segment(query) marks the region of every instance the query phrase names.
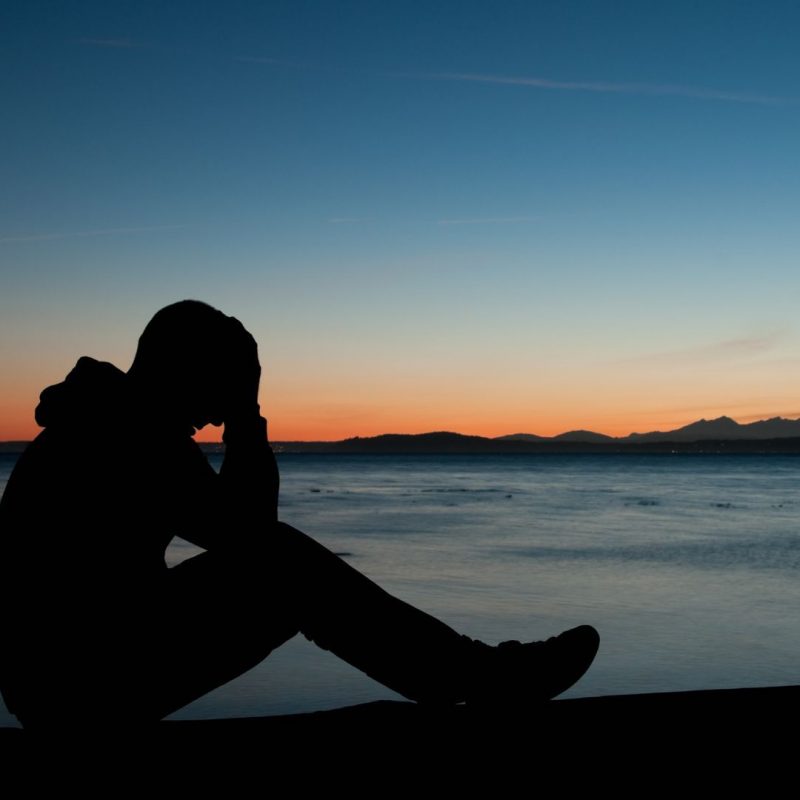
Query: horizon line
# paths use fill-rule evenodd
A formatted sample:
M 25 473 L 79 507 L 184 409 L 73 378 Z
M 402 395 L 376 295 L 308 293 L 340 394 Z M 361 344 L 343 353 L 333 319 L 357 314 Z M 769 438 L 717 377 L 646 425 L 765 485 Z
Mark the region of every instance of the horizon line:
M 659 430 L 633 431 L 623 436 L 614 436 L 585 428 L 574 428 L 549 436 L 520 431 L 492 436 L 441 429 L 412 433 L 393 431 L 387 431 L 379 434 L 363 435 L 356 434 L 335 439 L 269 439 L 270 442 L 278 444 L 300 444 L 335 443 L 358 439 L 372 439 L 384 436 L 419 436 L 448 434 L 472 438 L 479 438 L 491 441 L 516 436 L 532 436 L 544 440 L 552 440 L 570 434 L 581 433 L 604 436 L 614 441 L 621 441 L 633 436 L 645 436 L 658 433 L 669 434 L 678 432 L 689 426 L 704 422 L 711 423 L 723 420 L 729 420 L 742 427 L 746 427 L 762 422 L 779 421 L 800 423 L 800 412 L 796 418 L 776 415 L 742 423 L 727 414 L 709 419 L 702 417 L 677 428 L 664 431 Z M 34 439 L 0 439 L 0 445 L 19 444 L 29 444 Z M 196 440 L 198 444 L 213 445 L 223 445 L 222 438 L 218 440 Z

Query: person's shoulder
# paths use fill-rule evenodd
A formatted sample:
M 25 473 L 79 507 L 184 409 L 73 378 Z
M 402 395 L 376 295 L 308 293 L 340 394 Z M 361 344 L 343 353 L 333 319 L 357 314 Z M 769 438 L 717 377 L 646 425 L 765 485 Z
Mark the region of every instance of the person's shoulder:
M 58 445 L 51 433 L 46 430 L 41 430 L 22 450 L 18 456 L 13 469 L 12 474 L 29 468 L 37 464 L 43 463 L 58 452 Z
M 13 509 L 41 506 L 42 513 L 48 512 L 46 500 L 53 487 L 62 485 L 65 481 L 65 471 L 64 450 L 52 442 L 52 438 L 47 431 L 42 431 L 29 443 L 15 461 L 0 500 L 0 505 L 6 513 Z

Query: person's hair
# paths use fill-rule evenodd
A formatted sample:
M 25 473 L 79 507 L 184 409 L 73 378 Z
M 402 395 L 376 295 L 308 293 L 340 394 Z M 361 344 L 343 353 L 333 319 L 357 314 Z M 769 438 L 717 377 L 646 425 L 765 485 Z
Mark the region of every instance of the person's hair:
M 209 369 L 216 365 L 223 364 L 230 358 L 231 348 L 235 346 L 236 322 L 217 309 L 203 302 L 188 299 L 164 307 L 155 314 L 141 334 L 130 372 L 150 378 L 167 379 Z

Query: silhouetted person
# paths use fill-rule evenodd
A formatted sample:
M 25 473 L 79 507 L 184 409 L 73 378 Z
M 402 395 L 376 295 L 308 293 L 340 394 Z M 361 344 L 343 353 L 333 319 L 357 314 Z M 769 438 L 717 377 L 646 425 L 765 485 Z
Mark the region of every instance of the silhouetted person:
M 585 672 L 597 652 L 598 636 L 591 626 L 581 626 L 542 643 L 509 642 L 493 647 L 459 634 L 441 622 L 390 595 L 317 542 L 277 519 L 278 473 L 257 400 L 260 371 L 256 343 L 239 321 L 198 301 L 184 301 L 159 310 L 143 332 L 129 373 L 83 356 L 64 381 L 43 391 L 35 420 L 44 428 L 17 462 L 0 505 L 0 549 L 3 649 L 0 658 L 0 688 L 9 708 L 27 728 L 153 723 L 246 671 L 298 632 L 410 699 L 426 703 L 516 704 L 547 699 L 566 689 Z M 191 436 L 207 423 L 224 424 L 225 457 L 217 475 Z M 168 544 L 176 534 L 206 551 L 168 570 L 163 559 Z

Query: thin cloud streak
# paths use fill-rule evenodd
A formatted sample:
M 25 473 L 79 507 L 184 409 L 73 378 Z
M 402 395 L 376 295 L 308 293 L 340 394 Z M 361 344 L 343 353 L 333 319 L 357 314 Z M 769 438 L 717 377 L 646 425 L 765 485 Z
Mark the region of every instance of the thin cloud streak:
M 404 221 L 427 225 L 434 224 L 443 226 L 454 225 L 476 225 L 533 222 L 537 221 L 541 218 L 537 216 L 519 216 L 517 217 L 497 217 L 475 218 L 444 218 L 435 220 L 427 219 L 406 220 Z M 328 224 L 348 224 L 369 222 L 371 218 L 359 217 L 335 217 L 327 219 Z
M 439 225 L 461 225 L 484 224 L 509 223 L 529 222 L 538 220 L 538 217 L 507 217 L 485 218 L 446 219 L 440 219 L 435 222 Z
M 483 83 L 522 86 L 541 89 L 655 96 L 674 96 L 690 98 L 767 105 L 787 105 L 797 103 L 797 99 L 736 92 L 689 86 L 634 83 L 621 83 L 586 81 L 561 81 L 535 77 L 521 77 L 488 75 L 468 73 L 430 73 L 420 77 L 436 80 Z
M 82 38 L 75 41 L 79 44 L 105 48 L 128 49 L 146 48 L 148 45 L 130 40 L 125 39 L 103 38 Z
M 277 64 L 286 63 L 273 58 L 263 57 L 234 57 L 234 61 L 243 63 L 266 64 Z
M 233 61 L 244 64 L 269 65 L 281 66 L 302 69 L 306 69 L 316 70 L 324 72 L 331 72 L 330 68 L 313 64 L 269 57 L 251 56 L 232 56 Z
M 753 413 L 742 416 L 738 410 L 764 406 L 765 402 L 763 396 L 749 401 L 733 403 L 727 400 L 719 401 L 711 401 L 701 404 L 677 407 L 672 406 L 651 408 L 642 410 L 641 416 L 648 416 L 652 418 L 668 415 L 679 417 L 692 414 L 694 420 L 700 415 L 706 418 L 712 418 L 716 416 L 725 415 L 738 419 L 749 419 L 754 420 L 768 418 L 777 414 Z
M 661 366 L 669 364 L 692 364 L 758 355 L 769 351 L 773 349 L 781 337 L 781 333 L 774 333 L 764 336 L 759 336 L 738 338 L 681 350 L 659 352 L 615 360 L 611 363 L 618 364 L 647 366 L 645 365 Z
M 0 236 L 0 243 L 19 243 L 56 240 L 70 238 L 90 237 L 134 233 L 140 233 L 184 229 L 190 227 L 189 225 L 165 225 L 161 226 L 150 226 L 104 229 L 86 231 L 22 235 Z

